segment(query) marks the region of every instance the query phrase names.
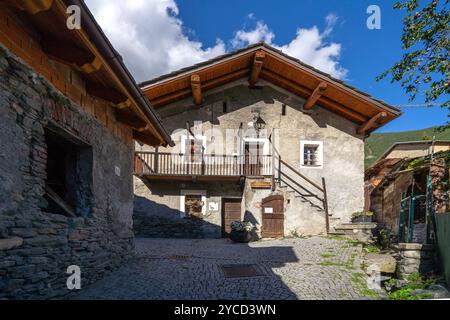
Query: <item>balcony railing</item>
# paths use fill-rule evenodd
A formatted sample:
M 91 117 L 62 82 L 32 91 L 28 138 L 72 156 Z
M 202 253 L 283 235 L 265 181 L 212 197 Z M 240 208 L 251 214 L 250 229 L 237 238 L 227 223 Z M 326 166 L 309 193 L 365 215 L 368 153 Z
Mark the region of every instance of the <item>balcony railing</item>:
M 196 155 L 192 157 L 185 154 L 177 153 L 143 152 L 135 152 L 135 174 L 140 175 L 157 175 L 180 176 L 186 175 L 197 176 L 272 176 L 272 155 L 206 155 Z

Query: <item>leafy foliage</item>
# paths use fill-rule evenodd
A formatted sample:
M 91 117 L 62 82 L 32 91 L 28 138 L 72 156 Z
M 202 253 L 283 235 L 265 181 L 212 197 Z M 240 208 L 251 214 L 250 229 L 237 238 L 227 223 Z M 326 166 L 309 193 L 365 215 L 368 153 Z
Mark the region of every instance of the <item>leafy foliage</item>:
M 378 79 L 382 79 L 391 73 L 392 77 L 392 81 L 400 82 L 410 96 L 410 100 L 413 100 L 419 91 L 420 87 L 424 85 L 428 87 L 425 91 L 425 101 L 430 102 L 434 101 L 440 96 L 450 92 L 450 62 L 448 58 L 450 49 L 450 12 L 448 9 L 449 0 L 434 0 L 427 5 L 421 7 L 418 0 L 409 0 L 402 2 L 398 2 L 394 4 L 394 8 L 406 10 L 408 14 L 404 19 L 404 26 L 402 40 L 403 48 L 410 51 L 405 53 L 402 60 L 397 63 L 390 69 L 384 72 Z M 444 106 L 450 106 L 450 99 L 444 103 Z
M 417 300 L 430 298 L 433 296 L 429 294 L 415 294 L 414 291 L 418 289 L 426 289 L 435 283 L 437 279 L 431 278 L 425 279 L 418 273 L 413 273 L 405 280 L 391 279 L 384 284 L 389 293 L 390 299 L 397 300 Z
M 406 10 L 407 15 L 403 20 L 404 25 L 402 39 L 402 45 L 405 52 L 402 59 L 389 69 L 380 75 L 376 80 L 380 80 L 391 74 L 391 82 L 400 82 L 402 86 L 409 95 L 410 101 L 414 100 L 417 94 L 424 89 L 425 102 L 430 103 L 437 100 L 441 96 L 447 99 L 446 95 L 450 93 L 450 12 L 448 7 L 450 0 L 436 0 L 428 1 L 428 4 L 420 5 L 425 2 L 417 0 L 405 0 L 394 4 L 394 9 Z M 443 104 L 443 107 L 450 107 L 450 100 L 446 100 Z
M 248 222 L 239 221 L 235 221 L 231 223 L 231 229 L 235 231 L 243 231 L 248 232 L 252 231 L 253 227 L 252 223 Z

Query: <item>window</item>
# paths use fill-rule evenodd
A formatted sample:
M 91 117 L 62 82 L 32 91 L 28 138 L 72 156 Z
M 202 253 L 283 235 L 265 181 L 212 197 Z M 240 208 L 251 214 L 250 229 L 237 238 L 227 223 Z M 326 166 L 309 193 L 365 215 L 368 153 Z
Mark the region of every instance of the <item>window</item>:
M 45 197 L 46 203 L 42 208 L 43 211 L 51 213 L 60 214 L 68 216 L 86 216 L 90 214 L 92 203 L 92 171 L 93 161 L 92 148 L 81 141 L 76 141 L 74 137 L 69 137 L 56 129 L 52 130 L 46 128 L 45 133 L 45 139 L 47 146 L 47 152 Z
M 323 143 L 320 141 L 301 141 L 300 156 L 301 162 L 300 160 L 301 167 L 316 168 L 323 168 Z
M 206 211 L 206 190 L 181 190 L 180 199 L 180 207 L 181 217 L 192 218 L 201 218 L 205 215 Z
M 227 102 L 225 101 L 223 101 L 222 104 L 223 113 L 227 113 Z
M 194 137 L 190 136 L 182 136 L 181 147 L 181 153 L 185 154 L 184 160 L 191 163 L 201 163 L 202 159 L 202 153 L 206 152 L 206 136 L 198 136 Z

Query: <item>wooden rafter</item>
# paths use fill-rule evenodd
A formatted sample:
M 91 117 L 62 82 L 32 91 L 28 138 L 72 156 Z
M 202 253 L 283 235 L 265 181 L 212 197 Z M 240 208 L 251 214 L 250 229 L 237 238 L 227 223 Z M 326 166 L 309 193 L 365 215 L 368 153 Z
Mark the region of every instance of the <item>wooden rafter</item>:
M 202 83 L 201 87 L 204 91 L 215 87 L 222 84 L 244 77 L 248 74 L 248 68 L 244 68 L 246 69 L 241 69 L 231 73 L 206 82 Z M 161 96 L 155 99 L 151 99 L 151 93 L 150 93 L 144 89 L 144 91 L 151 100 L 152 105 L 156 108 L 163 105 L 167 104 L 173 101 L 187 97 L 191 94 L 191 88 L 183 89 L 176 92 Z
M 161 145 L 161 141 L 155 138 L 155 137 L 151 132 L 147 131 L 142 131 L 133 130 L 133 139 L 140 141 L 144 143 L 152 146 L 156 146 Z
M 308 98 L 303 107 L 304 110 L 308 110 L 311 109 L 318 100 L 323 94 L 327 88 L 327 83 L 325 82 L 320 82 L 317 87 L 316 87 L 312 93 Z
M 203 102 L 202 101 L 201 85 L 200 76 L 196 74 L 191 76 L 191 89 L 194 101 L 195 105 L 199 105 Z
M 8 3 L 16 5 L 19 9 L 24 10 L 28 13 L 32 15 L 34 15 L 40 12 L 49 10 L 53 2 L 53 0 L 32 0 L 34 1 L 27 0 L 17 0 L 15 1 L 9 0 Z
M 368 130 L 372 129 L 378 125 L 379 120 L 383 119 L 383 118 L 387 117 L 387 113 L 385 112 L 380 112 L 363 124 L 357 129 L 357 133 L 360 134 L 365 134 Z
M 135 114 L 131 108 L 127 108 L 123 109 L 116 109 L 115 112 L 115 116 L 116 120 L 140 131 L 145 128 L 146 128 L 147 124 L 147 122 Z
M 73 43 L 59 39 L 48 37 L 44 37 L 41 43 L 42 49 L 50 56 L 63 63 L 75 64 L 80 68 L 85 65 L 94 63 L 96 57 L 91 52 L 76 46 Z
M 92 81 L 86 81 L 86 92 L 89 94 L 94 96 L 111 102 L 115 104 L 118 104 L 123 103 L 127 101 L 127 96 L 112 88 L 108 87 L 106 87 L 96 82 Z
M 273 72 L 264 69 L 261 74 L 263 78 L 279 86 L 303 96 L 309 96 L 311 92 L 307 88 L 291 81 Z M 321 104 L 326 108 L 332 111 L 342 115 L 356 122 L 360 123 L 365 122 L 367 118 L 363 115 L 336 102 L 326 97 L 322 97 Z
M 264 63 L 265 57 L 265 53 L 262 51 L 257 51 L 254 56 L 253 64 L 252 67 L 249 79 L 249 84 L 251 85 L 255 85 L 258 80 Z

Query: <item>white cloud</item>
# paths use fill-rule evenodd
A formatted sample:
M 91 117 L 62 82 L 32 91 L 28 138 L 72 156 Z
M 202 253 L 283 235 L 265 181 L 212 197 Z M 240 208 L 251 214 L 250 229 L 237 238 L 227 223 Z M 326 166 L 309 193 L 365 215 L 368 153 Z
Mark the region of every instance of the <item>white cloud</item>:
M 317 26 L 309 28 L 299 28 L 296 33 L 296 37 L 288 43 L 284 45 L 278 45 L 272 42 L 275 35 L 263 21 L 258 21 L 255 28 L 249 31 L 239 30 L 235 35 L 231 43 L 233 47 L 237 48 L 261 41 L 264 41 L 269 44 L 289 55 L 299 59 L 303 62 L 310 65 L 335 77 L 342 79 L 346 77 L 348 71 L 341 67 L 338 60 L 341 52 L 341 44 L 335 43 L 326 43 L 327 38 L 332 32 L 335 25 L 338 20 L 337 16 L 331 13 L 325 17 L 326 23 L 325 31 L 320 32 Z
M 204 49 L 201 42 L 189 39 L 184 29 L 183 23 L 178 17 L 178 8 L 174 0 L 86 0 L 87 4 L 98 22 L 116 49 L 122 56 L 126 65 L 130 69 L 137 81 L 147 80 L 159 75 L 202 61 L 206 60 L 221 54 L 225 53 L 225 45 L 219 38 L 214 46 Z
M 214 46 L 206 47 L 200 42 L 188 36 L 192 31 L 186 29 L 178 15 L 179 10 L 175 0 L 85 0 L 98 22 L 116 49 L 122 56 L 125 63 L 135 77 L 137 81 L 143 81 L 214 57 L 223 54 L 227 51 L 224 41 L 217 39 Z M 315 25 L 311 29 L 299 28 L 294 39 L 287 44 L 279 45 L 272 42 L 276 34 L 262 21 L 256 21 L 254 14 L 250 13 L 247 17 L 248 21 L 256 24 L 253 30 L 238 30 L 230 41 L 231 47 L 236 48 L 257 42 L 263 41 L 321 70 L 339 78 L 345 78 L 347 71 L 339 65 L 339 57 L 341 50 L 341 45 L 337 43 L 326 43 L 326 39 L 331 33 L 338 18 L 332 13 L 325 18 L 327 23 L 325 30 L 321 33 Z
M 237 31 L 234 37 L 231 42 L 232 46 L 236 48 L 244 46 L 250 44 L 263 41 L 270 44 L 275 36 L 273 32 L 268 28 L 268 26 L 261 21 L 257 21 L 255 29 L 248 31 L 241 30 Z

